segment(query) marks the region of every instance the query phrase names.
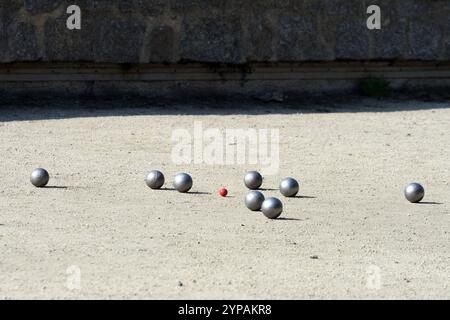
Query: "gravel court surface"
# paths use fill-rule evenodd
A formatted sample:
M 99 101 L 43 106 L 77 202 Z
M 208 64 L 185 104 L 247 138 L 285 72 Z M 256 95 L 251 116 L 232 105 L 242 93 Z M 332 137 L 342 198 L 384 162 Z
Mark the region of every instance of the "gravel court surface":
M 362 298 L 450 298 L 450 173 L 450 106 L 449 102 L 389 101 L 366 99 L 342 104 L 338 109 L 318 105 L 300 107 L 264 105 L 249 108 L 249 114 L 241 114 L 246 105 L 218 111 L 210 106 L 145 106 L 124 104 L 123 108 L 75 103 L 60 103 L 44 108 L 34 106 L 4 105 L 0 119 L 0 148 L 3 185 L 0 191 L 0 245 L 3 249 L 0 264 L 0 298 L 73 298 L 180 299 L 229 298 L 233 299 Z M 173 130 L 184 128 L 193 133 L 194 121 L 201 121 L 203 128 L 280 129 L 280 167 L 277 174 L 264 178 L 264 195 L 280 197 L 285 207 L 281 219 L 272 221 L 245 208 L 243 201 L 246 191 L 242 180 L 246 171 L 259 168 L 253 165 L 175 165 L 171 159 Z M 166 177 L 165 187 L 170 188 L 172 177 L 179 172 L 189 172 L 194 180 L 193 194 L 181 194 L 172 190 L 150 190 L 144 183 L 145 176 L 152 169 L 162 170 Z M 276 189 L 280 180 L 289 175 L 300 180 L 300 198 L 284 199 Z M 423 204 L 412 205 L 403 198 L 403 187 L 413 181 L 423 183 L 426 194 Z M 35 167 L 46 167 L 51 177 L 48 188 L 36 189 L 29 182 L 29 175 Z M 67 269 L 75 265 L 81 272 L 81 289 L 71 290 L 67 287 Z M 380 288 L 368 288 L 367 283 L 371 266 L 379 269 Z M 225 185 L 229 192 L 228 198 L 219 197 L 218 190 Z

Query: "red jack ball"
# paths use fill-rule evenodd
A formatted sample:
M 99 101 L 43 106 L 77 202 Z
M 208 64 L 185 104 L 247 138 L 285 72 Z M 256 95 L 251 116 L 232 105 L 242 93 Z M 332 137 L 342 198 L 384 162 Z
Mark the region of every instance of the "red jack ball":
M 226 188 L 223 188 L 219 190 L 219 192 L 220 196 L 225 197 L 227 196 L 228 192 Z

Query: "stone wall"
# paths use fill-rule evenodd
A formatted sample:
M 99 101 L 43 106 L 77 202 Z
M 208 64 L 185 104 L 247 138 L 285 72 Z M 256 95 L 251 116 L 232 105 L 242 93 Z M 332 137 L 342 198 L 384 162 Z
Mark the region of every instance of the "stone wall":
M 188 62 L 242 64 L 257 62 L 284 62 L 362 60 L 450 60 L 450 0 L 180 0 L 0 0 L 0 63 L 21 62 L 83 62 L 106 63 L 181 63 Z M 367 7 L 372 4 L 378 4 L 382 10 L 382 30 L 370 30 L 366 27 Z M 82 9 L 82 30 L 70 30 L 66 29 L 67 7 L 74 4 Z

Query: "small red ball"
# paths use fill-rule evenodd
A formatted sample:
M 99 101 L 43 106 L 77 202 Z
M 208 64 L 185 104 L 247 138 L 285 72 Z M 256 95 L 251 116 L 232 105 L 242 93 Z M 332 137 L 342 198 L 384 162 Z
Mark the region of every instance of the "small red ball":
M 226 188 L 223 188 L 219 190 L 219 192 L 220 196 L 225 197 L 227 196 L 228 192 Z

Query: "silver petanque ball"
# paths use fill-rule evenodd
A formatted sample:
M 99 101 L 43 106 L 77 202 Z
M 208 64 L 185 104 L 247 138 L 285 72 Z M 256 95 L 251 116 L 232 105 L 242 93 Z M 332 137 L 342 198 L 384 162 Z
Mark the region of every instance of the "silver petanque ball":
M 406 186 L 404 192 L 406 199 L 412 203 L 417 203 L 421 201 L 424 197 L 425 193 L 423 186 L 417 183 L 411 183 Z
M 247 188 L 254 190 L 258 189 L 262 184 L 263 182 L 263 178 L 260 173 L 259 173 L 255 171 L 249 171 L 251 172 L 247 172 L 244 178 L 244 182 Z
M 291 178 L 286 178 L 282 180 L 279 186 L 279 189 L 282 195 L 284 195 L 286 197 L 293 197 L 298 193 L 299 189 L 299 185 L 297 181 L 295 179 Z
M 245 199 L 245 204 L 247 208 L 253 211 L 259 211 L 265 199 L 264 195 L 261 192 L 257 191 L 251 191 L 246 194 Z
M 145 180 L 146 183 L 148 187 L 149 187 L 152 189 L 160 189 L 163 185 L 165 181 L 165 177 L 164 177 L 163 173 L 157 170 L 152 170 L 147 176 Z
M 178 191 L 182 193 L 186 193 L 187 192 L 192 188 L 193 182 L 192 178 L 189 174 L 185 173 L 180 173 L 175 176 L 173 183 L 174 188 Z
M 272 198 L 267 198 L 263 203 L 261 209 L 261 210 L 266 217 L 270 219 L 274 219 L 278 218 L 281 214 L 283 210 L 283 206 L 281 201 L 277 198 L 271 197 Z
M 38 169 L 34 169 L 31 174 L 30 180 L 33 185 L 37 187 L 45 187 L 47 184 L 49 180 L 49 175 L 47 171 L 45 169 L 41 168 L 36 168 Z

